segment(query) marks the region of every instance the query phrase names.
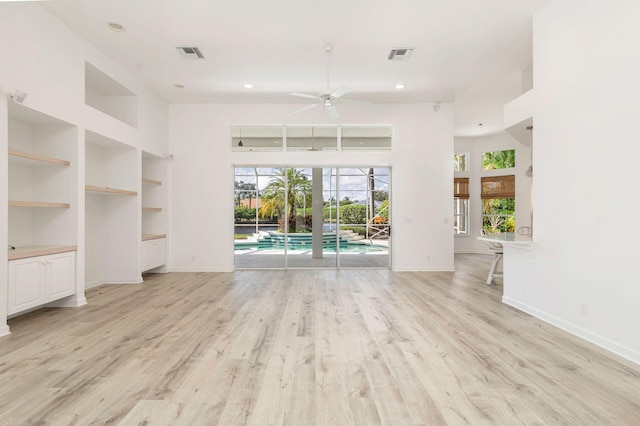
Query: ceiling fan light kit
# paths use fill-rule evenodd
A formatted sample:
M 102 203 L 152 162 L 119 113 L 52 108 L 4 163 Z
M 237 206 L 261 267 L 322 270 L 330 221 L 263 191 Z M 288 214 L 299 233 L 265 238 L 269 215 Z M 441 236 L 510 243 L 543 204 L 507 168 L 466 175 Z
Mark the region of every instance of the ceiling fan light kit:
M 341 97 L 352 91 L 351 87 L 345 86 L 341 86 L 334 90 L 330 90 L 329 67 L 329 59 L 327 62 L 327 89 L 315 95 L 297 92 L 290 93 L 289 95 L 306 98 L 315 99 L 316 103 L 307 105 L 297 110 L 293 111 L 294 114 L 300 113 L 321 105 L 330 117 L 332 119 L 338 119 L 340 116 L 335 104 L 341 102 Z M 324 49 L 325 53 L 328 55 L 332 53 L 333 48 L 331 44 L 325 44 Z

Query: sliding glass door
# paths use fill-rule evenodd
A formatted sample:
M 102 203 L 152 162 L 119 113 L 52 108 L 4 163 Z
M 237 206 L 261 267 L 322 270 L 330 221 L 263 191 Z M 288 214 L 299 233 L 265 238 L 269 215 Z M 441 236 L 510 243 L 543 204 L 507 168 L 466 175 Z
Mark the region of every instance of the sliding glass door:
M 389 268 L 389 168 L 316 168 L 294 167 L 268 168 L 237 167 L 235 171 L 234 208 L 234 242 L 235 266 L 240 269 L 289 268 L 329 268 L 350 267 L 357 268 Z

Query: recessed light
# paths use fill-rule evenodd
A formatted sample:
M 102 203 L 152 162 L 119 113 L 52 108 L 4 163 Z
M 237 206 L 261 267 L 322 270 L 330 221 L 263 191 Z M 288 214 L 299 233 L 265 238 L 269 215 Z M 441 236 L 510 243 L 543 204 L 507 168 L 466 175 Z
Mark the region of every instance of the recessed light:
M 185 87 L 184 85 L 180 84 L 174 84 L 174 87 L 180 89 L 184 89 Z
M 399 90 L 406 88 L 404 87 L 406 87 L 405 84 L 399 83 L 401 84 L 398 84 L 394 87 Z
M 249 89 L 253 88 L 254 87 L 253 84 L 247 83 L 246 82 L 243 86 L 244 88 Z
M 118 32 L 123 32 L 126 30 L 124 26 L 115 22 L 108 22 L 107 25 L 111 30 Z

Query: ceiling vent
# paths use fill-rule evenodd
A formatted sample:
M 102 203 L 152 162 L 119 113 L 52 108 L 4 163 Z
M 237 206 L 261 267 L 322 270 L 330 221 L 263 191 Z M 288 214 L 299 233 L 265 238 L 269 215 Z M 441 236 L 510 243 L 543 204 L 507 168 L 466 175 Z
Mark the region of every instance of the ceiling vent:
M 390 51 L 390 52 L 386 60 L 401 61 L 408 60 L 411 56 L 413 52 L 414 48 L 395 48 Z
M 204 55 L 202 53 L 197 47 L 176 47 L 176 48 L 178 52 L 184 59 L 189 60 L 193 60 L 204 59 Z

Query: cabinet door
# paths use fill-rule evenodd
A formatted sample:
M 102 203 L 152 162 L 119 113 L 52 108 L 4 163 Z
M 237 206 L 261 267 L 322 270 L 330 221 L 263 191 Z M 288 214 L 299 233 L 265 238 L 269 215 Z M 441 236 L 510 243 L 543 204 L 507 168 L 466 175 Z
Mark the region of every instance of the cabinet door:
M 47 256 L 47 274 L 46 297 L 47 301 L 56 300 L 71 295 L 75 293 L 75 252 L 67 252 L 54 255 Z
M 156 239 L 153 252 L 154 253 L 153 258 L 153 262 L 154 266 L 152 267 L 157 267 L 161 266 L 165 264 L 165 239 Z
M 142 265 L 141 270 L 144 271 L 150 269 L 153 262 L 153 239 L 148 241 L 142 241 Z
M 165 264 L 165 239 L 156 239 L 142 242 L 142 272 L 146 271 L 150 269 L 156 268 Z
M 36 257 L 11 261 L 8 262 L 9 271 L 8 282 L 8 314 L 13 314 L 34 307 L 38 306 L 44 303 L 45 269 L 46 262 L 45 257 Z

